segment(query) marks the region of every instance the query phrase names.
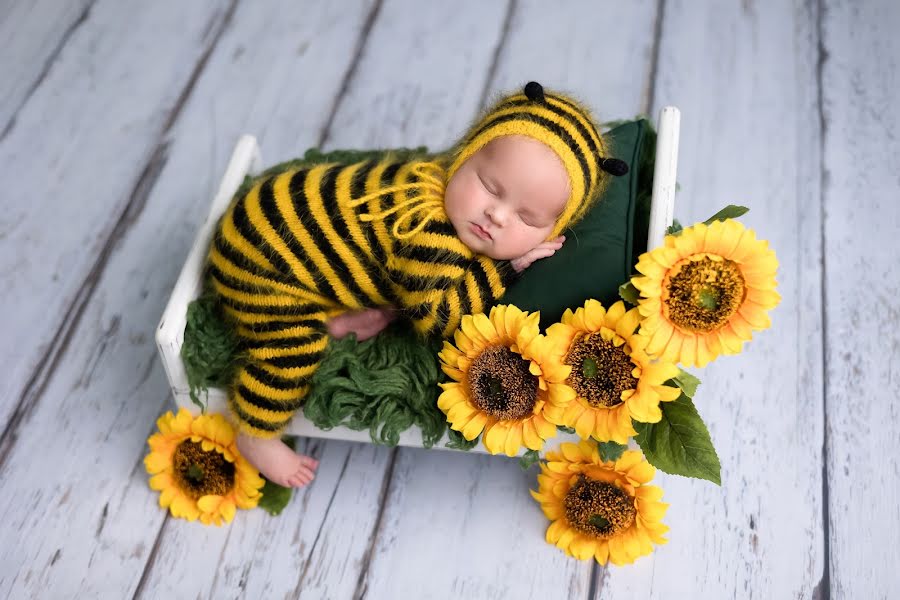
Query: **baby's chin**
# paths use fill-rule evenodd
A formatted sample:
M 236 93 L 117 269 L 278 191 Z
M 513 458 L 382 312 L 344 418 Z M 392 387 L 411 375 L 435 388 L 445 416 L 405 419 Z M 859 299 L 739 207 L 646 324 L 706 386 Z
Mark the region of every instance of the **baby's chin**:
M 469 250 L 477 254 L 483 255 L 494 260 L 511 260 L 521 255 L 519 254 L 510 255 L 510 253 L 497 248 L 491 241 L 481 239 L 473 233 L 467 228 L 460 228 L 451 219 L 451 223 L 454 227 L 457 236 Z

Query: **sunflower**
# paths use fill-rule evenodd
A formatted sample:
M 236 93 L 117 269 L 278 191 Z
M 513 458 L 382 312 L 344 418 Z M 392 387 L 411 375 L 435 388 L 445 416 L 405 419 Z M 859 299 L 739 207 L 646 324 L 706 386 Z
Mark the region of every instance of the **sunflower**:
M 446 415 L 452 429 L 460 432 L 470 442 L 483 432 L 482 442 L 490 454 L 504 453 L 514 457 L 523 445 L 532 450 L 540 450 L 545 440 L 556 435 L 556 426 L 545 418 L 544 411 L 549 407 L 562 408 L 574 398 L 574 392 L 563 383 L 569 373 L 569 367 L 550 362 L 544 337 L 539 332 L 539 313 L 527 313 L 512 305 L 500 305 L 491 309 L 489 317 L 482 313 L 463 317 L 460 328 L 454 334 L 455 345 L 446 340 L 439 355 L 442 362 L 441 368 L 454 382 L 440 384 L 443 390 L 437 404 Z
M 645 317 L 640 334 L 648 337 L 647 352 L 674 362 L 702 367 L 721 354 L 736 354 L 741 351 L 743 342 L 751 339 L 753 330 L 761 330 L 770 327 L 768 312 L 780 303 L 780 296 L 775 290 L 778 261 L 765 240 L 757 240 L 754 232 L 735 220 L 729 219 L 707 225 L 700 223 L 665 238 L 664 245 L 640 256 L 636 269 L 645 276 L 632 277 L 632 282 L 642 295 L 639 305 L 640 314 Z
M 652 553 L 654 543 L 660 545 L 668 542 L 663 536 L 669 528 L 661 522 L 669 504 L 660 502 L 663 492 L 659 487 L 645 485 L 655 476 L 655 470 L 638 451 L 625 451 L 617 461 L 604 462 L 600 457 L 596 444 L 584 441 L 577 444 L 564 442 L 559 451 L 547 452 L 547 462 L 541 464 L 541 472 L 538 476 L 539 491 L 529 490 L 551 523 L 546 532 L 546 540 L 577 559 L 584 560 L 593 557 L 602 565 L 608 560 L 617 565 L 632 563 L 636 558 Z
M 195 419 L 187 409 L 181 408 L 176 416 L 170 410 L 156 421 L 159 431 L 147 440 L 152 451 L 143 459 L 146 469 L 152 476 L 149 481 L 150 488 L 161 491 L 159 502 L 162 508 L 168 507 L 172 516 L 194 521 L 199 518 L 203 524 L 231 522 L 237 508 L 249 509 L 255 507 L 259 502 L 264 481 L 259 474 L 237 451 L 234 430 L 221 414 L 202 415 Z
M 658 422 L 662 415 L 658 402 L 676 400 L 680 394 L 678 388 L 662 385 L 665 381 L 677 375 L 679 370 L 673 363 L 658 361 L 653 363 L 644 350 L 647 340 L 635 334 L 641 319 L 637 308 L 626 311 L 623 301 L 616 302 L 607 311 L 597 300 L 589 300 L 574 312 L 567 308 L 560 323 L 553 324 L 547 331 L 547 342 L 555 359 L 572 368 L 566 383 L 576 391 L 577 399 L 564 407 L 551 407 L 546 410 L 546 418 L 558 425 L 573 427 L 582 439 L 593 437 L 601 441 L 614 441 L 621 444 L 627 443 L 628 437 L 636 434 L 631 419 L 643 422 Z

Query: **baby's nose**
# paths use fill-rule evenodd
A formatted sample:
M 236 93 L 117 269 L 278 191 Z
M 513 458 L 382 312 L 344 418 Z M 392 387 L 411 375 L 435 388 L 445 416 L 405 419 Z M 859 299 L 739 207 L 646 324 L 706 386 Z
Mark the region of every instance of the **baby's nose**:
M 495 207 L 489 206 L 485 211 L 486 216 L 488 217 L 491 222 L 497 225 L 502 225 L 505 220 L 505 218 L 501 210 L 499 210 Z

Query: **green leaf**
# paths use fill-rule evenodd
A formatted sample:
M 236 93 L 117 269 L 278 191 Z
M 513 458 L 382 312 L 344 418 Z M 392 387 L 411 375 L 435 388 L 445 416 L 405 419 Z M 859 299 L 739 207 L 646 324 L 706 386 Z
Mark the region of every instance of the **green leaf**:
M 619 286 L 618 291 L 620 297 L 625 301 L 632 305 L 637 305 L 640 297 L 640 291 L 629 281 Z
M 259 502 L 258 506 L 267 511 L 270 515 L 277 516 L 284 510 L 292 496 L 292 489 L 283 487 L 264 478 L 265 484 L 262 490 L 262 496 Z
M 557 428 L 558 431 L 566 433 L 571 434 L 575 433 L 575 429 L 571 427 L 569 427 L 558 425 Z
M 465 439 L 461 432 L 452 429 L 448 429 L 448 434 L 449 440 L 445 445 L 447 448 L 468 451 L 475 447 L 479 441 L 479 436 L 470 441 Z
M 613 441 L 608 441 L 606 442 L 598 442 L 597 445 L 601 459 L 604 461 L 614 461 L 621 457 L 623 453 L 627 448 L 627 446 Z
M 734 219 L 739 217 L 748 212 L 750 208 L 736 205 L 728 205 L 704 222 L 704 224 L 709 225 L 715 221 L 723 221 L 727 219 Z
M 519 462 L 520 468 L 524 471 L 528 470 L 531 466 L 540 461 L 540 455 L 538 451 L 529 449 L 520 457 Z
M 694 397 L 697 389 L 701 382 L 699 378 L 680 368 L 680 373 L 676 377 L 665 382 L 667 384 L 672 384 L 675 386 L 680 388 L 687 397 L 692 398 Z
M 638 435 L 634 438 L 650 463 L 666 473 L 709 480 L 721 486 L 721 466 L 707 429 L 690 398 L 683 393 L 676 401 L 659 403 L 663 418 L 657 423 L 632 422 Z
M 683 229 L 683 227 L 677 219 L 673 219 L 673 224 L 668 227 L 666 231 L 666 235 L 679 235 Z

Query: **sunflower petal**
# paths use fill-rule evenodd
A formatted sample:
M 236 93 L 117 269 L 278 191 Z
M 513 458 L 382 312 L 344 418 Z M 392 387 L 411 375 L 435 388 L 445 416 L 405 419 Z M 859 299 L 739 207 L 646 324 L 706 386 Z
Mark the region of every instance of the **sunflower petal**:
M 461 432 L 466 440 L 470 441 L 475 439 L 483 430 L 487 422 L 488 418 L 485 413 L 481 412 L 474 415 L 463 428 Z
M 511 457 L 516 456 L 519 450 L 522 446 L 522 426 L 521 422 L 515 422 L 508 429 L 506 440 L 505 439 L 504 451 L 506 455 Z

